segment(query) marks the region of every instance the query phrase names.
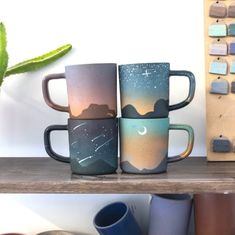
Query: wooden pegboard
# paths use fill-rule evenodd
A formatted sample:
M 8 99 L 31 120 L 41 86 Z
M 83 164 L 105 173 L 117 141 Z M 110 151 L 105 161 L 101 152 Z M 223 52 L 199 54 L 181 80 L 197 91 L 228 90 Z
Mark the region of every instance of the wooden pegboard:
M 235 141 L 235 93 L 231 93 L 231 82 L 235 80 L 235 74 L 230 74 L 230 65 L 234 59 L 235 62 L 235 55 L 220 56 L 219 55 L 220 59 L 225 59 L 228 64 L 228 71 L 227 75 L 217 75 L 209 73 L 210 66 L 210 62 L 218 58 L 218 56 L 213 56 L 209 55 L 209 47 L 212 42 L 217 38 L 209 36 L 208 30 L 210 25 L 218 19 L 209 16 L 210 5 L 217 1 L 208 0 L 204 0 L 205 30 L 204 34 L 205 40 L 205 60 L 206 82 L 206 95 L 207 117 L 207 155 L 208 161 L 235 161 L 235 153 L 234 149 Z M 230 152 L 222 153 L 212 151 L 212 139 L 221 135 L 226 137 L 230 140 L 232 148 Z M 212 81 L 218 78 L 219 76 L 227 80 L 229 84 L 229 92 L 227 95 L 213 94 L 210 93 Z M 235 22 L 235 18 L 225 17 L 227 18 L 219 19 L 224 21 L 226 25 L 228 25 Z M 235 42 L 235 37 L 228 36 L 221 38 L 221 39 L 227 42 L 228 46 L 231 42 Z M 234 0 L 222 0 L 224 1 L 218 1 L 227 5 L 227 9 L 231 4 L 235 2 Z

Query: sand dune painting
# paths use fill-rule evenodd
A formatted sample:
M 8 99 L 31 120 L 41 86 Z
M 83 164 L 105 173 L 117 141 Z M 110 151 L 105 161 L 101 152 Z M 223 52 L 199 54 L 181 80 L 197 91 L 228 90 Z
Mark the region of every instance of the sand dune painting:
M 166 170 L 166 166 L 167 157 L 168 149 L 168 135 L 169 119 L 126 119 L 122 118 L 120 122 L 120 130 L 121 134 L 120 138 L 121 156 L 121 166 L 124 171 L 130 173 L 158 173 Z

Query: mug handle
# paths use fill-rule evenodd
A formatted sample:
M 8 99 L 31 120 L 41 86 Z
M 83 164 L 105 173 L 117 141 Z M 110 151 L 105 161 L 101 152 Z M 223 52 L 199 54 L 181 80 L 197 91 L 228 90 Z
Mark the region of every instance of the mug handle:
M 177 104 L 171 105 L 169 107 L 169 111 L 177 110 L 178 109 L 182 108 L 186 106 L 193 100 L 195 93 L 196 84 L 195 81 L 195 77 L 193 73 L 189 71 L 184 71 L 180 70 L 182 71 L 170 71 L 169 77 L 170 76 L 183 76 L 188 77 L 189 81 L 189 92 L 187 98 L 183 101 Z
M 47 127 L 44 132 L 44 143 L 45 149 L 48 155 L 54 159 L 58 161 L 66 163 L 70 163 L 70 159 L 69 157 L 65 157 L 61 155 L 60 155 L 55 152 L 54 151 L 51 146 L 51 132 L 53 131 L 68 130 L 68 126 L 66 125 L 52 125 L 48 127 Z
M 42 82 L 42 90 L 44 99 L 47 105 L 52 108 L 58 111 L 65 112 L 69 112 L 69 107 L 67 106 L 62 106 L 55 103 L 51 100 L 49 89 L 49 82 L 50 80 L 59 79 L 65 79 L 65 74 L 63 73 L 60 73 L 56 74 L 50 74 L 45 77 L 44 78 Z
M 188 144 L 186 150 L 182 153 L 178 155 L 172 157 L 168 157 L 168 163 L 171 163 L 179 161 L 184 159 L 188 157 L 192 151 L 194 143 L 194 132 L 192 127 L 187 125 L 175 124 L 171 124 L 170 123 L 169 130 L 183 130 L 187 132 L 188 134 Z

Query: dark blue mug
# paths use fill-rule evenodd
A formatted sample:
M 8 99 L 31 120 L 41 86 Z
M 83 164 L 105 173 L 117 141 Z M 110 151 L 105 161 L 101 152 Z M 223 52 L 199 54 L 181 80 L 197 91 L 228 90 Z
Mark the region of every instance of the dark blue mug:
M 83 120 L 75 119 L 68 119 L 68 125 L 54 125 L 47 127 L 44 133 L 44 143 L 45 149 L 49 156 L 56 160 L 61 162 L 70 163 L 71 167 L 72 173 L 84 175 L 96 175 L 116 173 L 118 165 L 118 118 L 112 119 Z M 60 131 L 64 130 L 68 131 L 69 141 L 69 147 L 70 157 L 62 156 L 54 151 L 51 144 L 51 132 L 56 131 Z
M 106 206 L 97 213 L 93 221 L 95 227 L 99 234 L 104 235 L 143 235 L 143 234 L 140 228 L 129 207 L 125 203 L 121 202 L 116 202 Z
M 142 63 L 138 64 L 134 64 L 120 65 L 119 68 L 120 90 L 122 114 L 123 118 L 167 118 L 170 111 L 182 108 L 189 104 L 193 99 L 195 92 L 195 77 L 191 72 L 187 71 L 174 71 L 170 70 L 170 63 Z M 177 104 L 169 105 L 169 78 L 172 76 L 183 76 L 188 77 L 189 81 L 189 90 L 187 98 L 183 101 Z

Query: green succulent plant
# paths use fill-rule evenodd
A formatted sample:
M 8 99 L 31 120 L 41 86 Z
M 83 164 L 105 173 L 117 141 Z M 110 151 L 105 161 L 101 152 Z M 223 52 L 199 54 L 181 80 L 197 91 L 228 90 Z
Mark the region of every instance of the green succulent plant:
M 7 40 L 6 31 L 5 27 L 3 23 L 0 23 L 0 87 L 5 77 L 16 74 L 28 72 L 37 70 L 45 66 L 46 66 L 60 58 L 66 54 L 72 49 L 72 45 L 71 44 L 67 44 L 60 47 L 54 50 L 40 56 L 27 60 L 26 60 L 15 65 L 10 67 L 8 67 L 8 61 L 7 44 Z

